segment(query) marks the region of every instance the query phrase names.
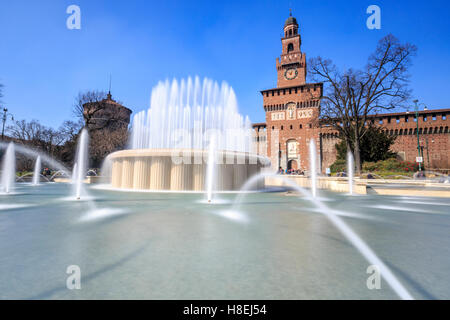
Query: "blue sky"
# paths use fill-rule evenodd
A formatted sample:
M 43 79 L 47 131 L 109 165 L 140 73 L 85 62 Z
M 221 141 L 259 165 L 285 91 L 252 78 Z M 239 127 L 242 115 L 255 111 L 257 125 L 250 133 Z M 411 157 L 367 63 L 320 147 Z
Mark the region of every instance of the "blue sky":
M 5 85 L 3 102 L 17 119 L 37 119 L 46 125 L 57 127 L 65 120 L 72 118 L 72 106 L 79 91 L 91 89 L 108 90 L 108 74 L 112 74 L 112 95 L 135 112 L 148 108 L 151 90 L 159 80 L 192 76 L 209 77 L 218 81 L 227 81 L 236 91 L 241 113 L 248 114 L 253 122 L 265 121 L 260 90 L 276 86 L 275 58 L 281 53 L 280 39 L 284 22 L 288 16 L 290 6 L 299 23 L 303 42 L 302 49 L 308 58 L 320 55 L 331 59 L 341 68 L 363 66 L 379 39 L 391 32 L 403 42 L 410 42 L 418 46 L 419 51 L 413 62 L 411 85 L 414 95 L 431 108 L 449 107 L 450 59 L 450 3 L 442 1 L 369 1 L 359 0 L 337 1 L 269 1 L 265 0 L 251 1 L 172 1 L 106 1 L 96 0 L 12 1 L 0 0 L 0 82 Z M 371 3 L 381 6 L 382 30 L 366 29 L 366 9 Z M 71 3 L 81 7 L 81 30 L 67 30 L 66 25 L 66 9 Z

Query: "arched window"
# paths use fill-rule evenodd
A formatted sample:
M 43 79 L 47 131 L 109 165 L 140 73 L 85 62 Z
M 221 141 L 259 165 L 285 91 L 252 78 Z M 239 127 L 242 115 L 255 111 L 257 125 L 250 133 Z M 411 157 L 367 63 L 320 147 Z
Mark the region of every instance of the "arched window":
M 294 50 L 294 47 L 292 43 L 289 43 L 287 48 L 287 52 L 289 53 Z

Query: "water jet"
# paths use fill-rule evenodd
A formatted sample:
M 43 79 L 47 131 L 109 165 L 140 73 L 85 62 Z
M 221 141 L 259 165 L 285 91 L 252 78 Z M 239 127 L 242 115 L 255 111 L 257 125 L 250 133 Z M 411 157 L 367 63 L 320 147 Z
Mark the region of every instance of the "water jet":
M 77 200 L 80 200 L 84 190 L 83 186 L 87 168 L 88 156 L 88 133 L 86 129 L 82 129 L 78 142 L 78 145 L 76 157 L 77 160 L 74 166 L 73 173 L 75 177 L 74 182 L 74 186 L 75 196 Z
M 15 147 L 13 142 L 10 142 L 8 146 L 5 154 L 3 158 L 2 170 L 1 185 L 3 192 L 9 194 L 14 187 L 15 181 Z
M 39 185 L 40 180 L 41 164 L 41 158 L 39 155 L 36 159 L 34 170 L 33 178 L 32 183 L 32 185 L 36 186 Z
M 312 194 L 313 197 L 316 197 L 317 191 L 317 172 L 316 165 L 317 161 L 316 148 L 315 142 L 312 138 L 310 141 L 309 149 L 310 153 L 310 171 L 311 171 L 310 175 L 310 179 Z
M 347 164 L 348 178 L 349 194 L 352 195 L 353 195 L 353 187 L 354 169 L 354 160 L 353 155 L 350 150 L 349 152 L 348 150 L 347 157 Z

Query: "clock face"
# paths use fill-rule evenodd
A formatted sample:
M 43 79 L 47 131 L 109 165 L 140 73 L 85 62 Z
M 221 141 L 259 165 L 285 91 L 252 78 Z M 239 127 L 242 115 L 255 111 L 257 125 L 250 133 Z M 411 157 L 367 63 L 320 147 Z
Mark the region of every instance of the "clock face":
M 298 72 L 296 68 L 289 68 L 287 69 L 286 70 L 284 75 L 286 80 L 292 80 L 296 78 L 298 74 Z

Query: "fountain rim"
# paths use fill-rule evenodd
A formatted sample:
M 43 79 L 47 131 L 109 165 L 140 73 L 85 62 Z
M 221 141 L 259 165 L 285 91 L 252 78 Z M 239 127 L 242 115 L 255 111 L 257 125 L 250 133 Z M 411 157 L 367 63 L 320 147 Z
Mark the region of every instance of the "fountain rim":
M 186 156 L 182 153 L 190 152 L 193 157 L 195 155 L 208 156 L 208 149 L 175 148 L 162 148 L 160 149 L 154 148 L 150 149 L 129 149 L 117 151 L 112 153 L 107 156 L 112 160 L 119 158 L 146 157 L 150 156 L 157 157 Z M 219 156 L 243 156 L 247 159 L 248 158 L 255 158 L 261 161 L 271 161 L 268 157 L 254 153 L 236 151 L 222 150 L 218 150 L 214 152 Z

